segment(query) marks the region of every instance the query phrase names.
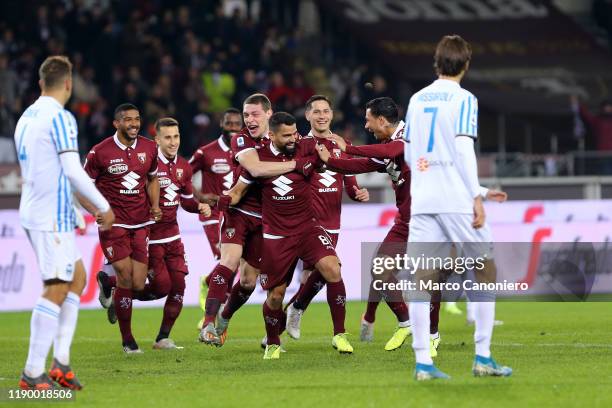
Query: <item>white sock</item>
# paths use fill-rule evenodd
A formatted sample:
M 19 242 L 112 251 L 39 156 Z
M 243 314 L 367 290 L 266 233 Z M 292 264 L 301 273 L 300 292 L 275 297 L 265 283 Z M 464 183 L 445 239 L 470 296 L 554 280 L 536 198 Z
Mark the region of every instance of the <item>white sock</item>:
M 475 350 L 476 354 L 487 358 L 491 356 L 490 348 L 495 316 L 495 302 L 474 302 L 475 314 L 475 334 L 474 332 Z
M 430 345 L 429 333 L 430 319 L 429 315 L 430 311 L 430 302 L 409 302 L 409 313 L 411 322 L 413 339 L 412 346 L 415 353 L 416 363 L 431 365 L 433 362 L 430 353 L 429 345 Z
M 31 377 L 37 377 L 43 374 L 48 353 L 58 329 L 60 307 L 47 299 L 40 297 L 37 302 L 33 310 L 31 318 L 31 329 L 28 355 L 25 367 L 25 374 Z
M 437 333 L 430 334 L 430 339 L 436 339 L 440 337 L 439 332 L 435 332 Z
M 73 292 L 69 292 L 64 302 L 61 307 L 58 330 L 54 340 L 54 358 L 58 360 L 62 365 L 69 365 L 70 359 L 70 349 L 77 323 L 80 300 L 80 296 Z
M 467 316 L 466 316 L 468 323 L 470 323 L 475 322 L 476 318 L 475 305 L 477 304 L 474 302 L 468 301 L 467 304 Z
M 411 326 L 410 320 L 407 320 L 403 322 L 398 322 L 398 326 L 401 328 L 406 328 Z

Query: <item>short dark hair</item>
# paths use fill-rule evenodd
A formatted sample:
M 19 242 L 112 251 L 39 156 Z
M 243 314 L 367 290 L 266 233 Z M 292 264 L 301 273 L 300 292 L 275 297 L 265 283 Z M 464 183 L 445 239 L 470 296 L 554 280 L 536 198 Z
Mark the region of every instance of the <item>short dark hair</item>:
M 241 115 L 241 112 L 237 109 L 233 107 L 230 107 L 223 112 L 222 117 L 224 117 L 229 114 L 236 114 Z
M 294 116 L 289 113 L 280 111 L 282 112 L 277 112 L 272 115 L 269 120 L 269 127 L 271 131 L 275 133 L 279 130 L 282 125 L 290 126 L 296 124 L 296 120 Z
M 263 110 L 267 112 L 268 111 L 270 110 L 272 106 L 270 101 L 268 97 L 265 95 L 261 93 L 257 93 L 251 95 L 245 99 L 243 105 L 250 104 L 258 104 L 262 106 Z
M 48 89 L 54 88 L 62 84 L 61 82 L 72 75 L 72 65 L 67 56 L 56 55 L 47 57 L 41 65 L 39 69 L 39 77 L 43 84 L 43 88 Z
M 333 105 L 331 101 L 328 97 L 324 95 L 317 94 L 312 96 L 306 101 L 305 110 L 308 111 L 312 109 L 312 105 L 314 102 L 322 100 L 327 102 L 331 109 L 333 109 Z
M 370 100 L 366 105 L 366 109 L 370 109 L 371 115 L 378 117 L 382 116 L 387 119 L 389 123 L 394 124 L 399 121 L 399 111 L 398 107 L 391 97 L 380 97 Z
M 134 105 L 130 103 L 124 103 L 119 105 L 115 108 L 114 115 L 115 120 L 120 118 L 120 114 L 126 111 L 130 110 L 134 110 L 139 111 L 139 109 Z
M 434 57 L 434 69 L 438 75 L 451 76 L 456 76 L 466 69 L 472 54 L 472 49 L 470 44 L 458 35 L 446 35 L 441 39 L 437 45 Z
M 155 127 L 156 133 L 159 132 L 160 128 L 162 127 L 166 127 L 179 126 L 179 124 L 177 120 L 173 118 L 169 117 L 159 118 L 155 123 Z

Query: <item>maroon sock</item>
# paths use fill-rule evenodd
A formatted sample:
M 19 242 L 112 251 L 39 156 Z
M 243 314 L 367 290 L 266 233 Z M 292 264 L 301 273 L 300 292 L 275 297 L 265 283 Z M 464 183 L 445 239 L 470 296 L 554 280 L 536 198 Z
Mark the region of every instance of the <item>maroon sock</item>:
M 366 311 L 363 317 L 367 322 L 371 323 L 375 322 L 376 311 L 379 304 L 382 298 L 379 291 L 375 290 L 372 284 L 371 284 L 369 289 L 368 300 Z
M 346 299 L 346 292 L 344 283 L 341 279 L 339 282 L 327 282 L 327 300 L 330 310 L 332 318 L 334 330 L 334 335 L 341 333 L 345 333 L 345 321 L 346 311 L 345 307 Z
M 404 301 L 392 302 L 394 301 L 387 301 L 386 303 L 393 313 L 396 315 L 398 322 L 405 322 L 409 320 L 409 313 L 407 305 Z
M 294 303 L 294 307 L 305 311 L 313 299 L 327 283 L 319 271 L 315 269 L 312 271 L 304 285 L 302 290 L 298 294 Z
M 173 274 L 172 281 L 172 287 L 165 303 L 163 313 L 163 317 L 158 337 L 156 341 L 158 341 L 162 338 L 167 338 L 172 328 L 182 309 L 185 286 L 185 274 L 178 272 Z
M 282 316 L 279 329 L 279 336 L 284 332 L 286 328 L 286 324 L 287 316 L 286 311 L 282 310 Z
M 205 281 L 206 286 L 209 286 L 210 285 L 210 281 L 212 274 L 212 272 L 210 273 L 206 276 Z
M 111 287 L 113 287 L 113 288 L 117 286 L 117 280 L 116 275 L 108 275 L 108 281 Z
M 228 268 L 218 263 L 217 265 L 211 273 L 211 277 L 209 283 L 209 289 L 206 300 L 205 310 L 205 317 L 204 326 L 214 322 L 220 306 L 225 297 L 226 290 L 228 281 L 231 277 L 233 272 Z
M 167 296 L 171 290 L 172 284 L 169 274 L 167 272 L 164 274 L 159 274 L 155 275 L 153 279 L 148 283 L 145 286 L 142 291 L 134 291 L 133 298 L 142 301 L 149 301 L 153 300 L 160 299 Z
M 440 302 L 434 302 L 430 303 L 430 334 L 434 334 L 438 332 L 439 319 L 440 309 Z
M 290 299 L 286 304 L 288 306 L 292 304 L 296 301 L 297 298 L 303 290 L 304 286 L 304 284 L 300 284 L 300 285 L 297 291 L 296 292 Z
M 132 306 L 133 290 L 129 289 L 117 287 L 114 292 L 113 298 L 115 310 L 118 321 L 123 343 L 131 343 L 135 341 L 131 330 Z
M 284 313 L 281 308 L 277 310 L 272 310 L 268 305 L 265 301 L 262 308 L 267 338 L 267 344 L 269 345 L 273 344 L 280 345 L 280 331 L 282 323 L 284 319 Z
M 254 288 L 249 289 L 241 287 L 240 280 L 232 287 L 231 293 L 224 308 L 222 312 L 222 317 L 225 319 L 230 319 L 237 310 L 243 305 L 247 302 L 250 296 L 253 292 Z

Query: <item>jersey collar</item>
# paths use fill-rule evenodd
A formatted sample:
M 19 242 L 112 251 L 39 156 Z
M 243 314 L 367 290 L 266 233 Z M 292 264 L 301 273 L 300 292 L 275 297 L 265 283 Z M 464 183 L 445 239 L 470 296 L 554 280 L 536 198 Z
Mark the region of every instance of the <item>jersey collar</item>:
M 275 147 L 271 141 L 269 145 L 270 147 L 270 149 L 275 156 L 281 155 L 282 153 L 276 148 Z
M 118 138 L 117 132 L 115 132 L 114 136 L 113 134 L 113 139 L 116 144 L 120 149 L 125 151 L 128 147 L 121 143 Z M 137 137 L 133 144 L 130 148 L 135 149 L 137 144 L 138 138 Z
M 223 136 L 220 136 L 218 139 L 218 143 L 222 150 L 225 152 L 229 151 L 230 149 L 226 144 L 223 139 Z
M 47 101 L 57 106 L 58 108 L 63 109 L 64 109 L 64 105 L 63 107 L 58 100 L 50 96 L 44 95 L 42 95 L 38 98 L 43 101 Z
M 173 158 L 175 159 L 171 160 L 168 160 L 164 155 L 161 150 L 161 149 L 158 148 L 158 157 L 162 162 L 163 163 L 167 165 L 168 164 L 171 162 L 174 164 L 176 164 L 178 155 Z
M 391 140 L 395 140 L 395 139 L 401 131 L 402 133 L 403 131 L 405 126 L 405 122 L 402 120 L 400 120 L 393 134 L 390 139 Z
M 449 85 L 454 86 L 459 88 L 462 86 L 457 82 L 452 80 L 446 79 L 439 79 L 441 78 L 434 80 L 434 83 L 441 84 Z

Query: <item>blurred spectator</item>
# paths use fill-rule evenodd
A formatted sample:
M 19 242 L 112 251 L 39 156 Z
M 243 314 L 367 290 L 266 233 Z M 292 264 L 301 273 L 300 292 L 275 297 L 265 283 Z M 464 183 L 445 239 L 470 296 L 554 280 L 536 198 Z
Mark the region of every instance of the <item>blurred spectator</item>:
M 14 137 L 13 132 L 15 125 L 14 116 L 12 111 L 6 103 L 4 96 L 0 93 L 0 163 L 16 163 L 16 152 L 14 144 Z
M 17 105 L 18 87 L 19 82 L 18 77 L 15 71 L 8 66 L 8 57 L 4 54 L 0 54 L 0 97 L 2 97 L 4 105 L 12 112 L 19 110 Z
M 267 93 L 271 103 L 274 105 L 277 111 L 286 111 L 291 110 L 292 96 L 292 91 L 285 83 L 284 77 L 281 72 L 276 71 L 271 74 L 270 86 Z
M 211 65 L 210 70 L 205 72 L 202 76 L 202 80 L 205 91 L 208 96 L 210 103 L 209 110 L 214 113 L 219 113 L 231 107 L 231 101 L 235 91 L 235 80 L 232 75 L 222 70 L 222 66 L 218 61 L 214 61 Z
M 596 146 L 599 151 L 612 151 L 612 100 L 605 100 L 600 103 L 600 112 L 596 114 L 591 113 L 585 105 L 579 102 L 578 97 L 571 97 L 572 109 L 579 112 L 581 119 L 587 124 L 595 138 L 596 142 Z
M 596 114 L 591 113 L 585 105 L 581 103 L 577 97 L 573 96 L 571 99 L 572 110 L 579 113 L 580 117 L 588 127 L 595 139 L 597 151 L 612 152 L 612 100 L 603 100 L 600 105 L 600 112 Z M 602 161 L 602 174 L 612 174 L 612 160 L 605 158 Z

